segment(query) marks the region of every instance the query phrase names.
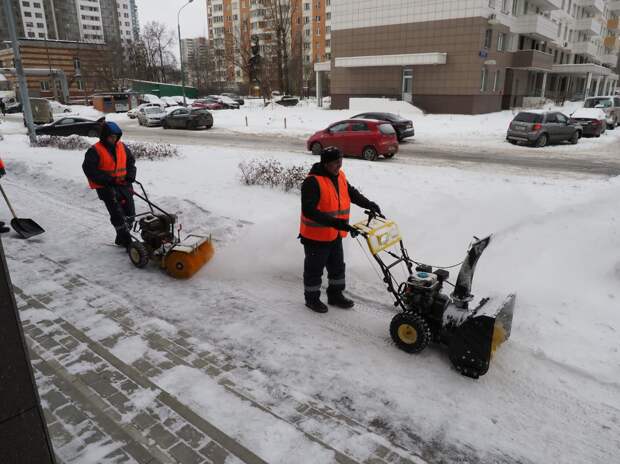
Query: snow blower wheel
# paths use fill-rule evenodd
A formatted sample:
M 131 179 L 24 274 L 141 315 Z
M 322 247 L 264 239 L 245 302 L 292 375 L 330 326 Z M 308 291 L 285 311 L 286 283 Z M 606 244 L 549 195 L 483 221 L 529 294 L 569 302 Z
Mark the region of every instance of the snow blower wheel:
M 128 251 L 131 262 L 138 268 L 143 268 L 147 265 L 149 261 L 149 257 L 148 252 L 144 244 L 137 241 L 133 241 L 129 247 Z
M 390 325 L 390 335 L 397 347 L 408 353 L 419 353 L 428 345 L 431 339 L 431 331 L 428 325 L 423 318 L 415 314 L 404 313 L 400 313 L 393 318 Z

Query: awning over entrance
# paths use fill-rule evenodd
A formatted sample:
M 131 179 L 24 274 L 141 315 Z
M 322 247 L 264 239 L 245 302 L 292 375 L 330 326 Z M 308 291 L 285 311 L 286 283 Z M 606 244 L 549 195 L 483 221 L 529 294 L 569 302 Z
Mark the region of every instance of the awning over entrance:
M 447 58 L 447 53 L 434 52 L 434 53 L 401 54 L 393 55 L 381 55 L 365 56 L 347 57 L 335 58 L 335 67 L 370 67 L 393 66 L 422 65 L 433 65 L 446 64 Z
M 551 71 L 552 73 L 569 74 L 580 74 L 584 75 L 589 73 L 595 76 L 610 76 L 614 75 L 613 70 L 600 65 L 592 64 L 554 64 Z

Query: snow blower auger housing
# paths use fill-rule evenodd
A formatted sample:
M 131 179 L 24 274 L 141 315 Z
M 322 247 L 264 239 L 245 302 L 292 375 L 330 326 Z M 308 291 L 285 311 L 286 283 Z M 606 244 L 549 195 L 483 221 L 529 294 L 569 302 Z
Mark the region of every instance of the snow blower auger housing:
M 471 293 L 472 280 L 477 261 L 490 242 L 491 236 L 481 239 L 473 238 L 454 285 L 449 282 L 449 270 L 436 268 L 412 260 L 405 249 L 399 229 L 396 223 L 372 212 L 366 211 L 368 219 L 353 225 L 366 240 L 369 250 L 381 269 L 388 290 L 395 299 L 394 305 L 401 310 L 391 321 L 390 334 L 395 344 L 401 349 L 409 353 L 419 353 L 431 342 L 447 344 L 451 362 L 460 373 L 471 378 L 477 378 L 487 372 L 493 352 L 510 337 L 515 300 L 514 293 L 499 299 L 495 297 L 476 298 Z M 399 282 L 392 271 L 404 265 L 406 280 Z M 455 288 L 449 296 L 442 292 L 445 283 Z
M 137 182 L 143 194 L 138 193 L 134 190 L 134 195 L 147 203 L 150 211 L 138 214 L 132 218 L 133 224 L 131 228 L 132 242 L 128 249 L 130 260 L 137 268 L 143 268 L 151 261 L 157 261 L 160 267 L 173 277 L 181 279 L 189 278 L 197 272 L 212 258 L 214 251 L 211 237 L 205 234 L 190 234 L 181 239 L 181 226 L 177 226 L 177 216 L 165 211 L 150 201 L 142 184 Z

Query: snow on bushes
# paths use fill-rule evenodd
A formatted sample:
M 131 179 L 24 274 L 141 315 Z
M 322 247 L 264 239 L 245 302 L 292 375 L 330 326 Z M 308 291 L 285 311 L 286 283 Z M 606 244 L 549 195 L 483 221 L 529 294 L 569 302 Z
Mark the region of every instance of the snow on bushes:
M 136 159 L 142 159 L 155 160 L 175 157 L 179 156 L 178 147 L 168 144 L 155 143 L 133 142 L 124 142 Z M 48 147 L 57 148 L 63 150 L 87 150 L 93 143 L 86 138 L 76 135 L 66 137 L 50 136 L 38 136 L 35 143 L 31 143 L 31 147 Z
M 241 172 L 241 180 L 246 185 L 265 185 L 274 188 L 282 188 L 287 192 L 293 189 L 299 190 L 309 171 L 309 167 L 304 165 L 297 165 L 286 167 L 281 164 L 278 160 L 272 159 L 251 159 L 250 161 L 240 163 L 239 168 Z

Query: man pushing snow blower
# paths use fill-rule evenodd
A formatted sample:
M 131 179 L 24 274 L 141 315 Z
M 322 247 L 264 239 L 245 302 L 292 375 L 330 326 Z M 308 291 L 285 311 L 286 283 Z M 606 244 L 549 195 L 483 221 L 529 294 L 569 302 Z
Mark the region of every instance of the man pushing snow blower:
M 87 178 L 91 189 L 95 189 L 100 200 L 104 202 L 110 216 L 110 220 L 116 231 L 115 244 L 127 248 L 131 243 L 130 229 L 131 225 L 129 218 L 135 217 L 135 209 L 131 184 L 136 180 L 135 159 L 127 146 L 121 141 L 122 131 L 116 123 L 103 121 L 100 136 L 100 141 L 87 150 L 82 167 Z
M 369 200 L 347 182 L 346 176 L 341 169 L 343 156 L 338 148 L 328 147 L 321 152 L 320 162 L 313 165 L 301 188 L 301 197 L 302 207 L 299 238 L 304 246 L 305 255 L 304 266 L 304 293 L 306 306 L 317 313 L 326 313 L 329 309 L 320 299 L 320 292 L 323 270 L 326 266 L 328 275 L 328 286 L 327 290 L 328 304 L 345 309 L 353 307 L 355 303 L 343 295 L 345 287 L 345 267 L 342 240 L 350 231 L 353 237 L 359 232 L 349 225 L 350 203 L 380 213 L 379 205 Z

